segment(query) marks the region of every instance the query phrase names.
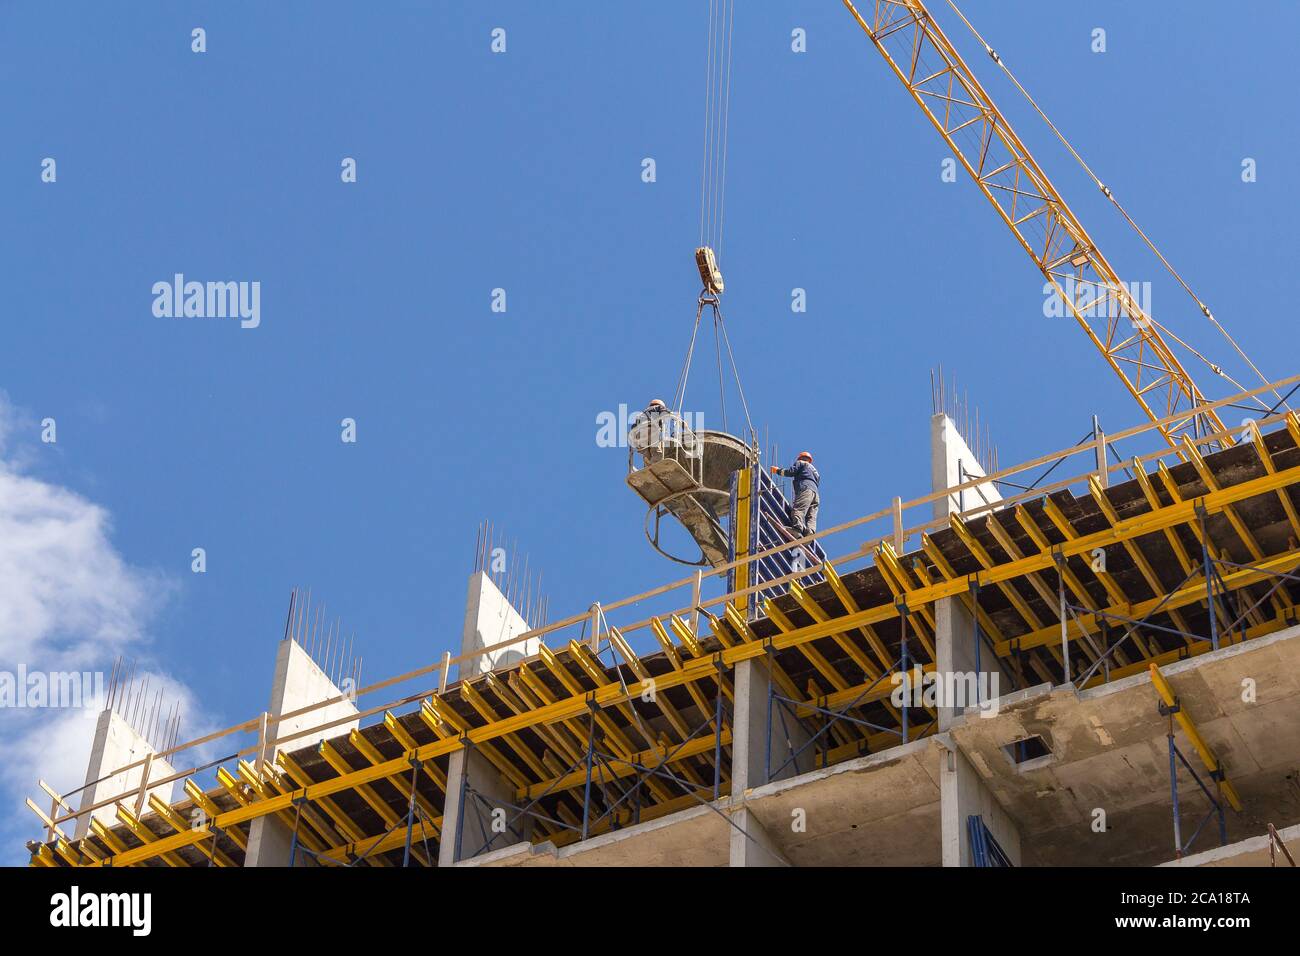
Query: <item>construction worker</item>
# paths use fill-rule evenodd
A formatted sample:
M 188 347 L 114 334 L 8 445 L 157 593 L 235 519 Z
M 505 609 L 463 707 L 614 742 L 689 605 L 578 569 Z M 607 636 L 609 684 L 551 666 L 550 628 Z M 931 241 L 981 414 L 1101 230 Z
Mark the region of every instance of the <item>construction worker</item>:
M 650 401 L 646 408 L 634 417 L 628 438 L 634 449 L 643 450 L 659 443 L 665 418 L 669 416 L 669 410 L 663 399 L 655 398 Z
M 809 451 L 802 451 L 794 464 L 787 470 L 775 465 L 771 466 L 772 474 L 793 478 L 794 500 L 790 507 L 790 530 L 798 537 L 815 533 L 819 504 L 819 473 L 813 465 L 813 457 Z

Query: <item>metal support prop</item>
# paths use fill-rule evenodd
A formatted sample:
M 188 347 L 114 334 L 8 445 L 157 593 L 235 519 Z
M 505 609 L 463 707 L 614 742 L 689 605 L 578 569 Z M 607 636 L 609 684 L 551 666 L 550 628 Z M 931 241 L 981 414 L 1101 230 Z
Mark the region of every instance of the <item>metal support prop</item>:
M 720 797 L 721 767 L 723 699 L 723 676 L 725 667 L 720 654 L 715 657 L 715 665 L 717 669 L 717 688 L 714 719 L 715 723 L 714 774 L 713 795 L 715 801 Z
M 774 652 L 770 637 L 764 641 L 764 665 L 767 670 L 766 678 L 767 696 L 767 713 L 765 727 L 765 759 L 763 784 L 771 782 L 772 776 L 771 762 L 772 724 L 774 693 L 772 682 L 772 661 Z
M 403 868 L 408 867 L 410 861 L 413 825 L 416 811 L 416 798 L 418 782 L 418 772 L 422 762 L 417 757 L 413 756 L 410 760 L 412 767 L 411 792 L 408 804 L 406 827 L 406 834 L 403 858 Z
M 1159 704 L 1159 711 L 1169 717 L 1169 727 L 1167 737 L 1170 756 L 1170 773 L 1174 837 L 1176 858 L 1181 859 L 1183 855 L 1195 842 L 1206 822 L 1212 817 L 1217 817 L 1219 829 L 1220 846 L 1227 846 L 1226 818 L 1222 802 L 1206 785 L 1177 746 L 1174 735 L 1174 716 L 1182 709 L 1176 697 L 1174 705 Z M 1177 765 L 1180 761 L 1212 805 L 1185 843 L 1181 836 L 1181 810 L 1177 778 Z M 1221 768 L 1209 771 L 1211 779 L 1221 785 L 1225 776 Z
M 699 630 L 700 607 L 702 594 L 703 569 L 696 569 L 692 590 L 690 625 L 692 634 L 699 635 Z
M 299 796 L 293 800 L 296 809 L 294 826 L 291 839 L 289 862 L 289 867 L 294 868 L 296 864 L 296 856 L 299 843 L 299 829 L 301 821 L 302 809 L 302 805 L 306 800 L 305 796 Z
M 1065 559 L 1059 549 L 1054 552 L 1058 581 L 1058 595 L 1062 648 L 1063 682 L 1067 684 L 1071 682 L 1067 612 L 1064 571 Z
M 1109 477 L 1107 454 L 1107 444 L 1105 434 L 1099 423 L 1099 419 L 1094 414 L 1093 419 L 1093 426 L 1096 448 L 1096 475 L 1101 488 L 1107 488 L 1109 483 Z
M 1182 851 L 1180 809 L 1176 773 L 1176 749 L 1173 730 L 1172 708 L 1169 712 L 1168 746 L 1173 820 L 1174 847 L 1176 858 L 1182 858 Z
M 458 797 L 454 857 L 454 861 L 460 861 L 462 856 L 464 825 L 465 819 L 469 764 L 473 743 L 467 736 L 462 736 L 463 763 Z
M 981 672 L 981 637 L 979 619 L 979 589 L 978 575 L 973 575 L 969 582 L 972 605 L 975 673 L 976 705 L 981 706 L 979 684 L 979 679 Z
M 592 776 L 594 753 L 596 704 L 589 699 L 588 704 L 590 712 L 589 717 L 589 731 L 585 764 L 585 777 L 583 807 L 583 820 L 581 834 L 581 839 L 585 841 L 589 834 Z
M 1212 650 L 1219 650 L 1219 644 L 1216 615 L 1216 601 L 1213 581 L 1214 571 L 1209 549 L 1209 540 L 1206 524 L 1206 513 L 1202 504 L 1198 503 L 1196 510 L 1200 524 L 1201 537 L 1203 556 L 1203 571 L 1206 583 L 1207 593 L 1207 606 L 1209 613 L 1210 640 Z
M 902 743 L 906 744 L 908 740 L 909 725 L 908 720 L 908 708 L 910 693 L 908 659 L 907 634 L 908 609 L 905 596 L 896 602 L 900 618 L 900 668 L 903 679 L 904 694 L 903 705 L 899 708 L 900 712 L 902 732 Z

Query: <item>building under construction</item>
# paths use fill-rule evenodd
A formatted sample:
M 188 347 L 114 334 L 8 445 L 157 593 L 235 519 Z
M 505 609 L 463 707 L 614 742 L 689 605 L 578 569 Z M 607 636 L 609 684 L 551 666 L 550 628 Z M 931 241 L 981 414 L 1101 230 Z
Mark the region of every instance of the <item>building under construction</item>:
M 129 679 L 114 680 L 82 788 L 63 794 L 46 785 L 28 804 L 43 835 L 29 844 L 32 866 L 350 866 L 1265 865 L 1290 862 L 1300 834 L 1300 419 L 1286 406 L 1300 375 L 1210 400 L 1175 354 L 1181 342 L 1142 310 L 920 0 L 844 1 L 847 9 L 1132 396 L 1145 421 L 1109 434 L 1096 423 L 1085 439 L 1007 468 L 994 461 L 941 381 L 931 411 L 931 492 L 806 535 L 790 531 L 789 497 L 754 435 L 701 430 L 682 411 L 685 370 L 672 404 L 639 420 L 629 436 L 627 484 L 646 506 L 646 535 L 660 552 L 698 566 L 684 577 L 614 601 L 603 596 L 555 621 L 523 574 L 512 580 L 493 565 L 494 534 L 480 529 L 459 653 L 365 685 L 339 636 L 321 633 L 310 604 L 296 594 L 275 661 L 267 710 L 201 740 L 180 742 Z M 696 330 L 707 313 L 721 333 L 720 227 L 701 234 Z M 659 533 L 665 523 L 699 547 L 699 557 L 674 555 Z

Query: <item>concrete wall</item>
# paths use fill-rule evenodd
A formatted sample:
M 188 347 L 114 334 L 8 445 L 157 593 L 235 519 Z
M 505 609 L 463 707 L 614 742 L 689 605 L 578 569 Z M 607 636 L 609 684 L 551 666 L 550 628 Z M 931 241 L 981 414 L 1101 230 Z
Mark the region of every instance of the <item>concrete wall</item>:
M 133 812 L 136 805 L 136 793 L 142 781 L 143 766 L 99 780 L 106 774 L 155 752 L 152 746 L 125 720 L 114 711 L 106 710 L 99 714 L 85 781 L 89 786 L 84 790 L 80 807 L 88 807 L 103 799 L 129 793 L 122 801 Z M 88 833 L 92 817 L 111 827 L 118 823 L 114 803 L 79 817 L 73 837 L 80 838 Z M 175 772 L 166 760 L 157 759 L 152 762 L 149 774 L 150 780 L 165 778 Z M 149 788 L 148 795 L 156 794 L 170 805 L 173 799 L 174 783 Z
M 529 630 L 528 625 L 486 573 L 480 571 L 470 575 L 461 650 L 462 655 L 513 639 Z M 464 678 L 473 677 L 538 653 L 538 640 L 532 640 L 514 644 L 496 651 L 489 651 L 480 657 L 459 664 L 459 677 Z

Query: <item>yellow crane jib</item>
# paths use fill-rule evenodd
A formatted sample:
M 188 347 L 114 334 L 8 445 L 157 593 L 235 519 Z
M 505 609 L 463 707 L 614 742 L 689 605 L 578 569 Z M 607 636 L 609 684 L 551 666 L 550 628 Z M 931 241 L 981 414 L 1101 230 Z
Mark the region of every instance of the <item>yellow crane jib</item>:
M 1159 327 L 1135 299 L 937 23 L 922 0 L 869 0 L 859 9 L 852 0 L 842 1 L 908 92 L 1062 300 L 1071 315 L 1151 420 L 1179 416 L 1158 430 L 1171 445 L 1177 446 L 1184 434 L 1194 439 L 1225 429 L 1215 410 L 1202 408 L 1207 399 L 1169 347 Z

